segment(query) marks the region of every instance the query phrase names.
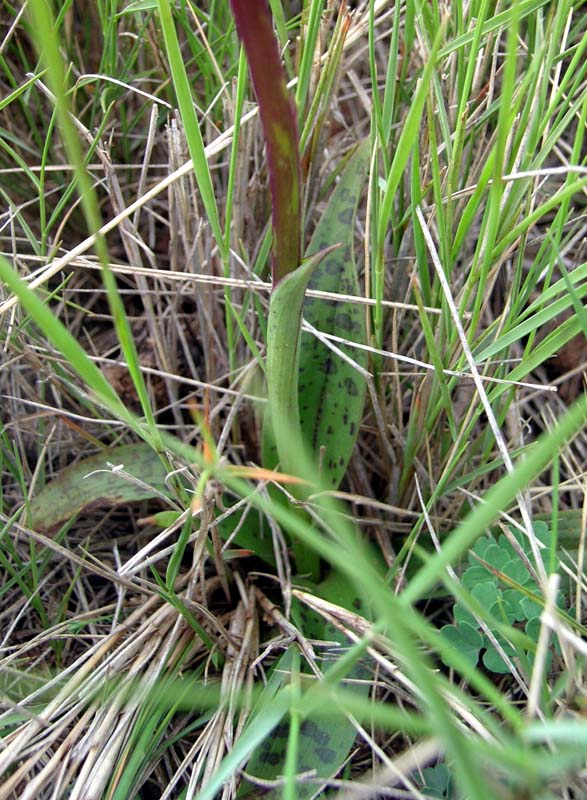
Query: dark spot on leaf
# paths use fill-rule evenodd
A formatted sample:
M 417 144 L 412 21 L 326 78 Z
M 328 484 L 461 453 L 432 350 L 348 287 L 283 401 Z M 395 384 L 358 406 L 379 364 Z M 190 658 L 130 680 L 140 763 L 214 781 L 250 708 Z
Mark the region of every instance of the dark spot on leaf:
M 357 396 L 359 392 L 356 383 L 354 379 L 350 377 L 346 377 L 344 380 L 344 386 L 350 396 Z
M 332 436 L 334 433 L 334 431 L 331 425 L 329 425 L 327 429 L 327 431 L 328 435 Z
M 331 256 L 326 258 L 323 263 L 323 267 L 324 271 L 327 275 L 336 275 L 340 273 L 341 269 L 341 266 L 335 252 L 334 256 L 336 257 Z
M 316 754 L 324 764 L 332 764 L 337 757 L 336 751 L 330 748 L 324 747 L 316 747 Z
M 282 722 L 276 726 L 272 734 L 271 733 L 272 738 L 277 739 L 284 739 L 288 737 L 289 733 L 289 725 Z
M 307 720 L 302 723 L 300 731 L 302 735 L 307 736 L 313 740 L 318 745 L 326 745 L 330 742 L 330 737 L 327 731 L 326 731 L 311 720 Z
M 339 311 L 336 315 L 334 321 L 337 329 L 347 331 L 353 330 L 355 322 L 349 312 L 341 312 Z
M 335 374 L 338 370 L 338 365 L 332 358 L 328 358 L 324 365 L 324 374 Z
M 356 424 L 353 422 L 351 422 L 349 428 L 349 433 L 352 435 L 354 435 L 356 430 Z
M 348 208 L 341 210 L 338 215 L 337 218 L 340 223 L 344 225 L 348 225 L 352 224 L 353 216 L 353 207 L 348 207 Z
M 330 246 L 331 242 L 320 239 L 315 242 L 312 242 L 312 246 L 308 250 L 306 256 L 308 258 L 317 254 L 321 251 L 325 249 Z

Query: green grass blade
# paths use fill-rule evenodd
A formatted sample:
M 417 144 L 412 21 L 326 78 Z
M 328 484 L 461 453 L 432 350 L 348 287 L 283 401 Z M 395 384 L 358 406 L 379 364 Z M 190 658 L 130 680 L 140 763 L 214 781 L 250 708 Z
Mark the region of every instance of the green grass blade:
M 181 52 L 172 14 L 170 0 L 157 0 L 162 29 L 174 86 L 183 122 L 187 142 L 198 186 L 207 217 L 219 247 L 224 251 L 224 236 L 222 230 L 211 177 L 203 140 L 195 110 L 186 70 Z
M 25 283 L 20 279 L 4 257 L 0 255 L 0 278 L 20 301 L 21 304 L 33 318 L 38 326 L 53 345 L 67 360 L 70 365 L 79 375 L 85 386 L 89 387 L 99 403 L 113 415 L 135 427 L 135 422 L 107 380 L 98 368 L 90 359 L 79 343 L 39 297 L 27 287 Z
M 30 5 L 36 46 L 47 65 L 47 75 L 54 99 L 58 124 L 68 156 L 74 168 L 79 187 L 81 203 L 89 228 L 93 232 L 99 231 L 101 224 L 98 202 L 90 176 L 85 167 L 80 140 L 69 107 L 67 95 L 67 76 L 60 50 L 56 24 L 53 19 L 50 6 L 42 0 L 32 0 Z M 101 266 L 103 279 L 119 342 L 150 430 L 152 441 L 158 441 L 159 437 L 132 334 L 123 304 L 117 289 L 116 281 L 110 269 L 105 237 L 97 234 L 96 249 Z
M 438 33 L 406 116 L 389 171 L 385 179 L 385 187 L 378 215 L 377 234 L 378 245 L 375 260 L 375 294 L 376 304 L 374 314 L 374 324 L 377 346 L 381 347 L 383 340 L 382 327 L 383 323 L 382 304 L 384 289 L 384 278 L 383 274 L 384 262 L 383 246 L 386 239 L 386 232 L 391 218 L 397 190 L 412 150 L 418 139 L 426 99 L 434 72 L 442 37 L 442 29 Z

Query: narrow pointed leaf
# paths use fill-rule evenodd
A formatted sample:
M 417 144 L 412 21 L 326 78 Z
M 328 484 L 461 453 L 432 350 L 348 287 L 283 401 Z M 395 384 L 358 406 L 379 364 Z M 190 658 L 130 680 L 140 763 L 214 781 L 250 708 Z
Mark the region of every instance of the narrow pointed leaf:
M 274 439 L 282 472 L 294 475 L 298 474 L 301 452 L 301 435 L 299 423 L 298 394 L 298 375 L 301 317 L 305 291 L 315 269 L 328 253 L 328 249 L 316 254 L 278 283 L 273 291 L 270 302 L 267 335 L 267 372 L 269 403 Z M 275 465 L 266 462 L 265 467 L 270 468 Z

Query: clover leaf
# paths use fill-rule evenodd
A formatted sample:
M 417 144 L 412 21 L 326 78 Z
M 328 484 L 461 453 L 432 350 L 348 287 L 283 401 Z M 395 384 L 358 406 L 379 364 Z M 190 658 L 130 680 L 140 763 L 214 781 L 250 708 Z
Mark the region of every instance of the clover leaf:
M 441 630 L 441 634 L 459 651 L 461 655 L 468 659 L 473 665 L 477 664 L 479 657 L 479 653 L 484 644 L 484 638 L 475 626 L 464 620 L 456 625 L 446 625 Z
M 512 529 L 510 535 L 501 534 L 497 537 L 489 535 L 480 538 L 469 552 L 468 565 L 461 577 L 462 587 L 475 599 L 478 610 L 486 610 L 488 616 L 509 625 L 523 628 L 530 639 L 537 643 L 540 627 L 541 604 L 527 594 L 540 598 L 541 592 L 519 550 L 523 550 L 531 563 L 533 556 L 530 541 L 520 530 Z M 441 630 L 442 635 L 472 663 L 476 665 L 483 650 L 482 663 L 489 670 L 496 673 L 508 673 L 509 668 L 491 640 L 483 632 L 483 626 L 471 609 L 462 602 L 456 602 L 453 609 L 454 624 L 444 626 Z M 517 650 L 501 633 L 493 632 L 506 656 L 520 658 L 527 667 L 533 665 L 534 653 Z M 553 563 L 551 556 L 551 534 L 545 522 L 535 522 L 534 533 L 543 546 L 542 556 L 547 565 Z M 556 603 L 562 607 L 564 603 L 564 595 L 561 591 Z

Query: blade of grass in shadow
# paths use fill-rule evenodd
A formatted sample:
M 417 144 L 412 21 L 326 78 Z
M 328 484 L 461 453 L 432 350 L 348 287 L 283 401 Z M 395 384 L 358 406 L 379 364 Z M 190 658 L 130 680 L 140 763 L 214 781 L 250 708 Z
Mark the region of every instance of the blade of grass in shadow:
M 97 232 L 101 226 L 98 203 L 92 182 L 85 166 L 79 137 L 72 119 L 67 97 L 67 80 L 58 40 L 57 29 L 50 7 L 44 0 L 31 0 L 30 7 L 33 23 L 32 30 L 40 57 L 46 64 L 48 81 L 55 100 L 58 124 L 68 158 L 73 165 L 78 184 L 82 206 L 90 231 Z M 147 389 L 141 370 L 137 352 L 130 327 L 114 276 L 110 269 L 105 237 L 97 235 L 96 250 L 102 269 L 102 275 L 118 339 L 150 431 L 150 438 L 160 446 L 158 431 L 153 414 Z M 107 395 L 111 400 L 112 392 L 111 388 Z M 79 350 L 76 354 L 79 359 Z
M 23 307 L 31 316 L 39 328 L 58 351 L 65 357 L 69 364 L 78 374 L 86 386 L 95 396 L 98 402 L 113 415 L 136 429 L 136 423 L 110 384 L 79 343 L 55 316 L 50 309 L 19 277 L 5 258 L 0 255 L 0 278 L 18 299 Z
M 222 230 L 211 177 L 201 132 L 195 110 L 189 83 L 173 19 L 169 0 L 158 0 L 159 15 L 174 87 L 180 110 L 189 151 L 192 159 L 194 172 L 208 221 L 211 227 L 217 243 L 224 257 L 225 241 Z
M 246 59 L 244 50 L 241 46 L 239 58 L 235 96 L 233 125 L 234 130 L 231 148 L 224 214 L 224 243 L 223 262 L 224 274 L 225 278 L 230 278 L 230 250 L 232 217 L 238 156 L 238 150 L 240 139 L 240 125 L 246 90 Z M 226 286 L 224 291 L 226 304 L 225 317 L 230 373 L 236 368 L 235 353 L 236 344 L 233 323 L 234 309 L 232 305 L 232 291 L 230 286 Z M 237 317 L 237 323 L 241 322 Z
M 376 235 L 377 241 L 377 251 L 375 255 L 375 296 L 376 302 L 373 319 L 377 347 L 383 348 L 383 311 L 382 302 L 384 294 L 384 245 L 386 241 L 386 234 L 392 215 L 396 192 L 414 145 L 417 141 L 426 99 L 438 56 L 440 46 L 444 33 L 441 27 L 437 35 L 408 111 L 389 170 L 385 178 L 385 187 L 379 211 Z

